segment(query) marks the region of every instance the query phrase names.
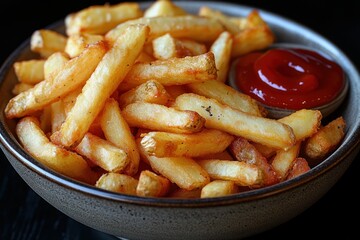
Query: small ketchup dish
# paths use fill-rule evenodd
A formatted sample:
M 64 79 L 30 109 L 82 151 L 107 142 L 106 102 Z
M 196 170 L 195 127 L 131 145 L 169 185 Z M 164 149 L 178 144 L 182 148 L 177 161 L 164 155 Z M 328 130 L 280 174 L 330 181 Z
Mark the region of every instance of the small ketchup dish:
M 280 118 L 288 115 L 297 110 L 304 109 L 315 109 L 320 110 L 323 116 L 326 117 L 338 108 L 345 98 L 348 91 L 348 80 L 341 66 L 322 51 L 297 44 L 280 43 L 272 45 L 268 50 L 255 52 L 239 57 L 233 61 L 229 77 L 229 85 L 240 91 L 249 95 L 258 101 L 267 110 L 269 118 Z

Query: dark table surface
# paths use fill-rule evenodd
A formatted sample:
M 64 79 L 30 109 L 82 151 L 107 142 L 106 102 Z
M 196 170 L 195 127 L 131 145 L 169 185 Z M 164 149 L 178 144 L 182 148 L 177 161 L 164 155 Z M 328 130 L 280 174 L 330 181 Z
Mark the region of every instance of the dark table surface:
M 62 240 L 85 239 L 114 239 L 113 237 L 91 229 L 71 219 L 50 205 L 29 188 L 9 164 L 1 151 L 0 153 L 0 239 L 9 240 L 57 239 Z M 294 238 L 299 239 L 319 236 L 323 239 L 339 235 L 343 239 L 355 239 L 359 236 L 358 229 L 358 214 L 360 209 L 359 186 L 360 159 L 359 155 L 342 178 L 324 197 L 303 213 L 295 218 L 271 230 L 250 238 L 255 239 L 275 238 L 282 239 Z M 355 5 L 356 1 L 335 1 L 334 5 L 326 1 L 286 1 L 282 0 L 272 1 L 242 0 L 241 4 L 252 6 L 276 13 L 305 25 L 326 37 L 346 53 L 355 65 L 360 69 L 360 15 Z M 23 2 L 14 0 L 0 0 L 0 64 L 20 44 L 31 35 L 33 31 L 45 27 L 51 23 L 64 18 L 69 13 L 91 5 L 105 3 L 105 1 L 45 1 L 35 0 Z M 106 1 L 113 4 L 118 1 Z

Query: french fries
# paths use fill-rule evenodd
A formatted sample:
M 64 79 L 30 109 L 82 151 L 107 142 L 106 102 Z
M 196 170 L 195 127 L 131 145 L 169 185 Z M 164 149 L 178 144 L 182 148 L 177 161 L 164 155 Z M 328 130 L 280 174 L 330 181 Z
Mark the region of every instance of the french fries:
M 219 10 L 203 6 L 197 14 L 188 13 L 174 2 L 158 0 L 143 10 L 138 3 L 130 2 L 116 4 L 94 5 L 66 16 L 65 25 L 66 36 L 53 30 L 41 29 L 33 32 L 29 48 L 39 56 L 33 59 L 24 59 L 14 64 L 15 75 L 18 81 L 14 83 L 12 90 L 15 96 L 7 103 L 4 113 L 6 118 L 16 120 L 16 133 L 20 143 L 27 152 L 42 164 L 61 174 L 108 191 L 153 198 L 214 198 L 272 185 L 295 178 L 305 173 L 332 153 L 341 142 L 346 132 L 346 122 L 342 117 L 327 120 L 328 124 L 324 125 L 321 112 L 317 110 L 301 109 L 281 119 L 272 119 L 257 101 L 229 86 L 227 81 L 230 65 L 236 56 L 267 48 L 275 39 L 275 34 L 255 9 L 246 16 L 229 16 Z

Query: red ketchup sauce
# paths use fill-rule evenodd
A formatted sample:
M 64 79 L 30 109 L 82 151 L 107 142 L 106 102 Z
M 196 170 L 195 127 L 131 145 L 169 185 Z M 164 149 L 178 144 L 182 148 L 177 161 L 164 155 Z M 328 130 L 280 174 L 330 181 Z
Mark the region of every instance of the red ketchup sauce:
M 236 84 L 240 91 L 249 95 L 265 105 L 282 108 L 296 110 L 317 107 L 328 103 L 337 97 L 343 88 L 345 82 L 343 70 L 338 64 L 324 57 L 315 51 L 302 49 L 289 49 L 276 48 L 261 52 L 256 52 L 245 55 L 240 58 L 236 66 Z

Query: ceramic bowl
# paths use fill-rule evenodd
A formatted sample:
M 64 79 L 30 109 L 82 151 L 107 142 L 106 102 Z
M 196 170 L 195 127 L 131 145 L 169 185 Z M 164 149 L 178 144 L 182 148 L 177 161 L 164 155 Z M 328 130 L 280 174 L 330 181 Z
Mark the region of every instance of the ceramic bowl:
M 323 162 L 299 177 L 272 186 L 224 197 L 201 199 L 182 199 L 148 198 L 119 194 L 103 190 L 78 182 L 52 171 L 36 161 L 21 147 L 14 133 L 15 121 L 5 119 L 4 114 L 5 105 L 11 97 L 11 90 L 16 81 L 12 66 L 15 61 L 34 57 L 29 48 L 29 40 L 25 41 L 6 61 L 0 71 L 1 108 L 0 121 L 0 132 L 1 148 L 11 164 L 24 181 L 40 196 L 60 211 L 79 222 L 94 229 L 119 237 L 131 239 L 238 239 L 265 231 L 289 220 L 299 214 L 319 200 L 339 179 L 348 168 L 359 151 L 360 127 L 360 109 L 358 108 L 360 91 L 360 77 L 353 64 L 344 53 L 325 38 L 305 27 L 289 20 L 265 11 L 259 11 L 263 17 L 271 27 L 277 36 L 278 42 L 295 43 L 313 47 L 325 52 L 342 65 L 349 81 L 349 87 L 347 96 L 334 114 L 343 116 L 347 122 L 346 135 L 340 146 Z M 208 6 L 220 10 L 227 14 L 244 16 L 250 12 L 252 8 L 240 5 L 212 2 L 208 2 Z M 177 2 L 187 10 L 194 13 L 206 2 Z M 63 20 L 50 27 L 59 31 L 63 30 Z M 150 3 L 145 3 L 141 6 L 147 7 Z

